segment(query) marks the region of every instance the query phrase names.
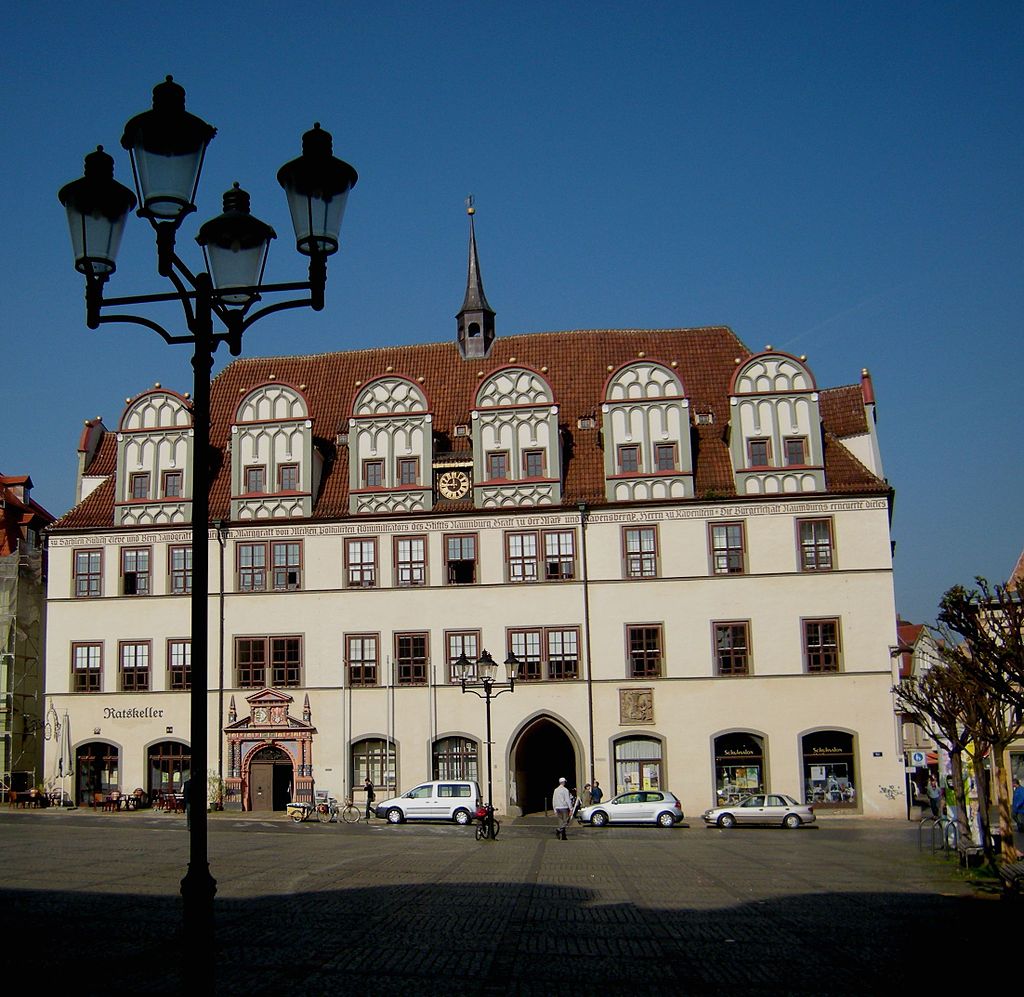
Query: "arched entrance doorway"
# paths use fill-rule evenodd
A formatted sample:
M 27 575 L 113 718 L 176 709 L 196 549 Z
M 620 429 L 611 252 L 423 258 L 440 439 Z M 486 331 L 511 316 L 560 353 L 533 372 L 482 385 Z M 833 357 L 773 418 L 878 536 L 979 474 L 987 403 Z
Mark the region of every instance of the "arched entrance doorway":
M 252 757 L 249 767 L 248 787 L 249 791 L 249 809 L 255 811 L 282 811 L 292 799 L 293 787 L 293 762 L 287 752 L 276 746 L 267 746 L 257 751 Z
M 121 788 L 119 784 L 119 749 L 114 745 L 107 742 L 96 741 L 78 746 L 75 754 L 76 786 L 78 802 L 81 806 L 91 803 L 96 795 L 105 796 Z
M 542 812 L 547 806 L 560 777 L 564 776 L 571 787 L 575 786 L 577 778 L 577 757 L 572 741 L 564 728 L 549 718 L 541 717 L 532 721 L 520 732 L 512 752 L 512 768 L 516 795 L 515 800 L 523 814 Z

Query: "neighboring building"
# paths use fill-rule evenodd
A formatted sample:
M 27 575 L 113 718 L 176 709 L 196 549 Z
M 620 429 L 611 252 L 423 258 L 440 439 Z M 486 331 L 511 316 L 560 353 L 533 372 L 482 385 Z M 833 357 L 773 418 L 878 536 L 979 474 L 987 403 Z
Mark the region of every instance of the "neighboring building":
M 900 713 L 901 744 L 907 772 L 908 804 L 926 802 L 926 788 L 929 776 L 933 775 L 945 782 L 944 772 L 940 767 L 939 748 L 925 730 L 908 714 Z M 902 682 L 921 677 L 938 661 L 936 642 L 926 625 L 910 623 L 898 617 L 897 622 L 897 644 L 893 650 L 898 666 L 898 680 Z
M 230 804 L 280 810 L 289 797 L 309 799 L 314 783 L 341 796 L 369 777 L 385 793 L 432 778 L 485 777 L 484 705 L 452 682 L 451 664 L 462 655 L 514 653 L 521 662 L 515 692 L 493 702 L 494 799 L 500 811 L 540 811 L 561 775 L 580 786 L 595 776 L 608 791 L 661 785 L 674 790 L 692 815 L 722 796 L 763 787 L 867 815 L 903 816 L 903 767 L 891 700 L 894 605 L 889 525 L 892 493 L 881 467 L 870 376 L 843 387 L 819 388 L 806 360 L 774 349 L 752 352 L 727 328 L 579 331 L 499 337 L 483 290 L 472 229 L 467 290 L 453 342 L 235 361 L 213 380 L 214 481 L 211 492 L 210 657 L 199 669 L 210 689 L 211 771 L 224 774 Z M 80 504 L 51 528 L 47 690 L 57 709 L 69 713 L 79 793 L 178 786 L 191 763 L 188 741 L 190 542 L 192 415 L 188 397 L 157 385 L 129 400 L 114 434 L 93 419 L 80 441 Z
M 0 474 L 0 789 L 6 793 L 12 791 L 23 792 L 43 781 L 43 652 L 45 599 L 43 529 L 55 519 L 31 498 L 32 483 L 30 477 Z

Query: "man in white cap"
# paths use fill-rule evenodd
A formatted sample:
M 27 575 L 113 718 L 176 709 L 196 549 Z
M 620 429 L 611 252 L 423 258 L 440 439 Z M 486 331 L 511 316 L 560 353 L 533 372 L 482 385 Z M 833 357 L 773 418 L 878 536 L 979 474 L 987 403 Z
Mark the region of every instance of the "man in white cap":
M 553 793 L 552 804 L 559 821 L 556 831 L 556 836 L 561 840 L 567 840 L 566 829 L 568 827 L 572 803 L 570 791 L 567 787 L 567 781 L 565 777 L 560 777 L 558 786 Z

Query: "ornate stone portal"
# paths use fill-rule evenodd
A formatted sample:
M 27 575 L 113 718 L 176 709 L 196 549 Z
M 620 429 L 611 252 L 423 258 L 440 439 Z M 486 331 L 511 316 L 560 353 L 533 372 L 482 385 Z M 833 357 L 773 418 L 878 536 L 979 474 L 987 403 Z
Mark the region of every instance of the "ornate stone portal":
M 268 688 L 245 698 L 249 706 L 249 715 L 238 719 L 233 695 L 230 701 L 227 725 L 224 729 L 228 744 L 229 755 L 226 799 L 231 803 L 240 803 L 243 809 L 250 810 L 249 789 L 250 766 L 258 755 L 261 761 L 292 762 L 292 802 L 313 802 L 312 756 L 313 739 L 317 732 L 311 723 L 311 713 L 308 695 L 304 700 L 302 721 L 290 716 L 291 696 Z

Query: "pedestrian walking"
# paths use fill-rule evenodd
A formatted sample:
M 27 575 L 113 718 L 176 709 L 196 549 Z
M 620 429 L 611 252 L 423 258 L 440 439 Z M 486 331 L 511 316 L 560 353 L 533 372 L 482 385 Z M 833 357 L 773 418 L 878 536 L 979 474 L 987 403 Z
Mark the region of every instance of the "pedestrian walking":
M 373 815 L 373 805 L 375 798 L 374 786 L 368 775 L 364 782 L 364 789 L 366 793 L 366 807 L 365 817 L 368 822 Z
M 1016 777 L 1013 781 L 1012 814 L 1019 832 L 1024 832 L 1024 787 Z
M 565 777 L 560 777 L 558 786 L 553 793 L 552 802 L 558 821 L 556 829 L 556 837 L 563 841 L 567 839 L 566 830 L 568 826 L 572 807 L 572 800 L 570 792 L 567 786 L 567 781 Z
M 926 788 L 926 793 L 930 807 L 932 816 L 936 818 L 940 816 L 940 801 L 942 796 L 942 792 L 935 777 L 930 775 Z
M 603 798 L 603 792 L 599 786 L 599 782 L 595 780 L 591 789 L 592 803 L 595 805 L 600 803 Z

